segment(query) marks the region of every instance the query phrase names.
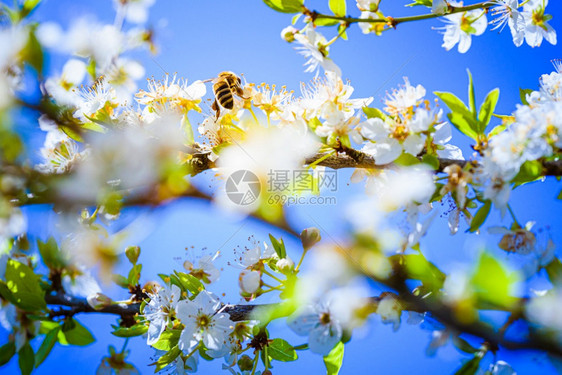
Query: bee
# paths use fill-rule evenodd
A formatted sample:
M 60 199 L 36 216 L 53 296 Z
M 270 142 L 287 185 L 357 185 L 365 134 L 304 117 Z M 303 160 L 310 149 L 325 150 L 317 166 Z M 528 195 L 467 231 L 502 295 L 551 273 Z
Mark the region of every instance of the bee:
M 243 96 L 243 90 L 241 84 L 241 80 L 235 73 L 228 71 L 219 73 L 218 77 L 213 79 L 204 81 L 205 82 L 213 81 L 213 92 L 215 96 L 215 99 L 211 107 L 216 113 L 216 119 L 218 119 L 220 115 L 220 107 L 230 110 L 234 108 L 234 94 L 244 99 L 248 99 Z

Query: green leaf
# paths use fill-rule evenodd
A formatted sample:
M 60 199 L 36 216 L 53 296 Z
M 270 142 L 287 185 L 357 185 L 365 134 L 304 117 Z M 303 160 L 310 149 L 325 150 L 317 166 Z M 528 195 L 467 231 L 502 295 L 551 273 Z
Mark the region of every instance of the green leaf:
M 342 17 L 346 16 L 346 0 L 329 0 L 329 6 L 330 10 L 334 13 L 334 15 Z
M 127 282 L 128 280 L 129 285 L 137 285 L 139 282 L 140 276 L 142 269 L 142 264 L 135 264 L 131 269 L 128 275 Z
M 268 349 L 268 354 L 272 359 L 284 362 L 288 362 L 296 360 L 298 357 L 296 352 L 294 348 L 286 341 L 280 338 L 276 338 L 269 344 Z
M 542 177 L 543 171 L 543 167 L 540 161 L 534 160 L 528 160 L 522 164 L 518 173 L 512 180 L 513 184 L 514 182 L 516 186 L 519 186 L 529 182 L 535 181 Z
M 51 351 L 57 341 L 57 338 L 60 327 L 56 327 L 56 328 L 48 332 L 45 337 L 35 356 L 35 367 L 39 367 L 39 366 L 47 357 Z
M 368 107 L 364 107 L 362 108 L 367 118 L 379 118 L 383 120 L 387 117 L 385 115 L 380 109 Z
M 286 13 L 299 13 L 303 10 L 304 0 L 263 0 L 266 5 L 275 10 L 279 12 Z
M 339 24 L 340 22 L 339 20 L 324 18 L 318 18 L 314 20 L 314 25 L 319 26 L 333 26 Z
M 561 282 L 562 282 L 562 263 L 558 258 L 554 258 L 549 264 L 544 267 L 552 284 L 557 285 Z
M 519 91 L 520 93 L 520 97 L 522 104 L 526 105 L 530 105 L 529 104 L 526 98 L 527 95 L 532 93 L 534 91 L 531 89 L 521 89 L 520 87 Z
M 474 354 L 478 352 L 480 350 L 476 348 L 475 348 L 469 343 L 465 340 L 457 336 L 452 337 L 452 341 L 456 348 L 462 351 L 463 352 L 470 354 Z
M 22 18 L 25 17 L 38 6 L 41 1 L 42 0 L 25 0 L 22 7 L 21 14 Z
M 476 374 L 480 366 L 480 362 L 481 362 L 483 356 L 481 352 L 479 352 L 470 360 L 465 362 L 455 373 L 455 375 L 471 375 Z
M 165 354 L 160 357 L 157 361 L 149 365 L 156 365 L 155 373 L 159 372 L 167 366 L 172 362 L 180 355 L 181 351 L 178 347 L 179 346 L 175 346 Z
M 59 129 L 65 133 L 68 137 L 75 141 L 82 143 L 84 142 L 84 140 L 79 133 L 74 130 L 70 127 L 66 126 L 59 126 Z
M 404 265 L 410 279 L 420 280 L 424 286 L 431 290 L 437 290 L 441 288 L 445 280 L 445 274 L 437 267 L 426 259 L 422 254 L 409 254 L 407 255 L 396 255 L 391 257 L 393 260 L 403 262 Z
M 18 361 L 21 372 L 22 375 L 30 375 L 34 367 L 34 352 L 28 341 L 23 346 L 18 353 L 19 356 Z
M 179 288 L 185 290 L 185 289 L 182 285 L 177 276 L 173 275 L 159 274 L 157 275 L 162 279 L 164 283 L 168 284 L 175 285 Z
M 442 198 L 441 191 L 444 185 L 443 183 L 436 183 L 435 186 L 435 190 L 431 198 L 430 197 L 430 202 L 440 201 Z
M 499 98 L 500 90 L 497 88 L 488 93 L 485 99 L 483 104 L 481 105 L 478 117 L 479 125 L 478 134 L 484 134 L 486 128 L 490 121 L 497 104 Z
M 186 136 L 185 143 L 189 145 L 195 143 L 194 134 L 192 126 L 190 121 L 189 120 L 187 113 L 185 113 L 181 121 L 181 127 L 183 130 Z
M 38 74 L 42 73 L 44 59 L 42 50 L 41 45 L 37 39 L 35 33 L 32 28 L 29 33 L 27 44 L 22 51 L 22 59 L 35 69 Z
M 46 334 L 50 332 L 52 330 L 60 326 L 61 325 L 57 322 L 51 321 L 41 321 L 40 324 L 39 334 Z
M 269 236 L 273 247 L 280 259 L 283 259 L 287 257 L 285 246 L 282 238 L 281 237 L 279 241 L 273 236 L 270 233 Z
M 395 164 L 403 166 L 408 166 L 415 165 L 421 163 L 419 162 L 421 161 L 411 154 L 407 153 L 402 153 L 394 162 Z
M 492 137 L 497 135 L 504 131 L 506 129 L 506 125 L 505 125 L 501 124 L 503 125 L 498 125 L 493 128 L 492 129 L 488 134 L 488 137 Z
M 472 233 L 477 231 L 483 224 L 488 216 L 490 212 L 492 204 L 490 200 L 486 200 L 483 206 L 481 206 L 474 216 L 471 222 L 470 227 L 468 231 Z
M 94 122 L 87 122 L 81 125 L 81 127 L 82 129 L 89 130 L 100 133 L 105 133 L 107 132 L 107 128 L 104 126 Z
M 348 40 L 347 34 L 346 29 L 347 31 L 348 26 L 345 25 L 347 24 L 341 23 L 340 24 L 338 27 L 338 35 L 341 35 L 341 38 L 344 40 Z
M 166 351 L 168 351 L 177 346 L 181 334 L 181 330 L 170 330 L 166 329 L 161 335 L 159 339 L 156 343 L 152 345 L 155 349 Z
M 473 80 L 472 74 L 471 74 L 470 70 L 467 69 L 467 71 L 469 78 L 468 97 L 469 95 L 469 109 L 475 119 L 476 113 L 475 94 Z
M 44 291 L 40 288 L 39 278 L 30 267 L 11 259 L 9 259 L 7 263 L 5 274 L 6 284 L 13 296 L 16 305 L 26 311 L 36 311 L 46 308 L 46 304 L 44 300 Z
M 127 337 L 134 337 L 139 336 L 145 334 L 148 330 L 148 326 L 143 323 L 139 323 L 129 327 L 114 327 L 115 331 L 111 332 L 114 336 L 126 338 Z
M 429 165 L 433 170 L 437 170 L 439 168 L 440 162 L 439 164 L 439 160 L 436 155 L 425 154 L 422 158 L 422 163 Z
M 128 279 L 121 275 L 115 274 L 112 277 L 113 282 L 119 286 L 125 289 L 127 289 L 129 288 L 129 284 Z
M 180 283 L 179 287 L 184 290 L 190 291 L 192 294 L 196 295 L 201 291 L 205 289 L 205 288 L 201 281 L 193 275 L 185 273 L 175 271 L 175 275 Z
M 10 302 L 15 305 L 18 303 L 17 300 L 4 281 L 0 280 L 0 296 L 4 299 Z
M 478 138 L 476 130 L 478 125 L 475 118 L 463 102 L 457 97 L 454 94 L 446 92 L 434 92 L 434 94 L 442 100 L 452 112 L 447 115 L 452 124 L 462 133 L 474 139 Z
M 59 332 L 58 337 L 59 342 L 63 345 L 86 346 L 96 341 L 95 339 L 89 330 L 75 319 L 71 319 L 70 321 L 65 322 L 62 326 L 62 330 Z
M 39 252 L 44 263 L 48 268 L 57 270 L 65 267 L 66 263 L 63 259 L 62 255 L 54 238 L 50 237 L 46 242 L 42 242 L 41 240 L 37 240 L 37 244 Z
M 16 351 L 15 344 L 13 341 L 10 341 L 4 345 L 0 348 L 0 366 L 2 366 L 9 362 L 10 360 L 14 355 Z
M 508 308 L 517 303 L 517 298 L 511 296 L 512 285 L 518 281 L 518 275 L 515 273 L 508 272 L 506 268 L 498 261 L 488 253 L 482 251 L 476 269 L 472 277 L 472 285 L 479 299 L 482 301 L 488 302 L 494 305 Z
M 432 0 L 414 0 L 414 2 L 406 5 L 404 6 L 410 7 L 424 5 L 422 6 L 431 7 L 432 5 Z
M 331 351 L 328 355 L 324 357 L 324 362 L 327 371 L 327 375 L 337 375 L 339 372 L 343 362 L 344 352 L 344 345 L 342 342 L 338 342 L 338 343 Z

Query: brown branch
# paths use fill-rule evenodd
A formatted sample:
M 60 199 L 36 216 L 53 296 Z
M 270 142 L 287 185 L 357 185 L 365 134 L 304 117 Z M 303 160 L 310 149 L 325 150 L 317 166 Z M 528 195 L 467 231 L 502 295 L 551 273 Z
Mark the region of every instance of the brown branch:
M 507 339 L 501 331 L 495 329 L 491 326 L 480 321 L 476 321 L 468 323 L 459 319 L 456 312 L 450 307 L 434 298 L 421 298 L 412 294 L 404 282 L 389 281 L 386 284 L 393 287 L 399 294 L 400 298 L 408 304 L 414 306 L 418 309 L 428 312 L 436 319 L 442 323 L 452 328 L 456 331 L 478 337 L 492 345 L 492 347 L 503 347 L 510 350 L 540 350 L 557 356 L 562 358 L 562 349 L 557 342 L 530 330 L 529 337 L 525 340 L 519 341 Z
M 358 150 L 346 148 L 338 153 L 320 153 L 305 159 L 304 164 L 307 165 L 313 164 L 326 167 L 332 169 L 354 168 L 375 169 L 386 169 L 394 165 L 393 163 L 382 165 L 377 165 L 374 157 Z M 193 154 L 190 172 L 194 176 L 208 169 L 214 168 L 215 164 L 208 159 L 208 154 L 202 153 Z M 543 162 L 543 174 L 546 176 L 562 176 L 562 160 L 548 161 Z M 473 163 L 478 166 L 477 162 L 471 162 L 466 160 L 462 160 L 443 158 L 438 158 L 439 164 L 436 172 L 442 172 L 448 166 L 455 164 L 463 167 L 469 163 Z
M 531 332 L 528 339 L 520 341 L 507 339 L 501 331 L 496 331 L 493 327 L 479 321 L 467 323 L 458 319 L 452 308 L 433 298 L 425 298 L 413 295 L 402 279 L 395 277 L 384 280 L 376 279 L 376 281 L 384 284 L 397 291 L 404 311 L 425 312 L 429 313 L 436 319 L 460 334 L 466 334 L 478 337 L 493 347 L 503 347 L 510 350 L 540 350 L 557 356 L 562 357 L 562 348 L 554 341 Z M 80 313 L 101 313 L 118 315 L 122 317 L 131 317 L 139 313 L 140 303 L 120 304 L 114 304 L 97 310 L 91 307 L 85 299 L 62 294 L 46 295 L 45 300 L 48 305 L 52 305 L 70 307 L 70 309 L 53 310 L 50 317 L 59 316 L 70 316 Z M 224 304 L 218 311 L 229 314 L 231 320 L 235 322 L 247 320 L 255 320 L 259 315 L 259 310 L 268 311 L 280 305 L 274 303 L 270 304 L 246 305 L 236 305 Z M 375 312 L 378 302 L 389 292 L 384 292 L 379 296 L 370 297 L 370 302 Z

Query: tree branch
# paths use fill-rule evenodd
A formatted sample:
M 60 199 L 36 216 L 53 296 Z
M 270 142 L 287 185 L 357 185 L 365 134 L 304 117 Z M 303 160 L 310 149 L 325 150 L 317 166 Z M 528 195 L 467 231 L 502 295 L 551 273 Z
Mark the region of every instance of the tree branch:
M 401 23 L 424 20 L 441 17 L 446 15 L 480 9 L 485 10 L 495 5 L 489 1 L 486 1 L 475 4 L 459 7 L 449 6 L 448 11 L 443 14 L 438 14 L 432 13 L 413 16 L 392 18 L 394 17 L 387 17 L 378 19 L 366 18 L 359 18 L 344 16 L 340 16 L 321 14 L 314 11 L 305 12 L 314 20 L 319 19 L 328 19 L 337 20 L 347 24 L 358 23 L 383 23 L 388 24 L 393 27 Z
M 394 165 L 393 163 L 382 165 L 377 165 L 374 157 L 358 150 L 347 148 L 343 152 L 337 153 L 319 153 L 310 157 L 305 159 L 305 165 L 313 164 L 333 169 L 354 168 L 377 169 L 386 169 Z M 208 169 L 217 167 L 214 163 L 208 160 L 208 154 L 203 153 L 193 154 L 190 172 L 194 176 Z M 544 176 L 562 176 L 562 160 L 548 161 L 543 162 Z M 467 163 L 472 163 L 476 166 L 480 165 L 476 161 L 472 161 L 442 158 L 438 158 L 439 164 L 436 172 L 442 172 L 448 166 L 455 164 L 464 167 Z
M 463 333 L 478 337 L 493 347 L 503 347 L 510 350 L 540 350 L 557 356 L 562 357 L 562 349 L 555 341 L 530 333 L 528 340 L 518 341 L 508 339 L 500 332 L 488 325 L 479 321 L 469 323 L 456 319 L 456 312 L 446 305 L 433 299 L 414 296 L 402 280 L 395 278 L 391 278 L 387 280 L 375 279 L 397 291 L 404 311 L 410 311 L 422 313 L 426 312 L 431 314 L 436 319 L 460 334 Z M 97 310 L 91 307 L 84 298 L 73 297 L 64 294 L 46 295 L 45 300 L 48 305 L 52 305 L 70 307 L 70 309 L 53 310 L 50 316 L 70 316 L 80 313 L 99 313 L 119 315 L 124 318 L 134 316 L 139 313 L 140 303 L 125 304 L 127 303 L 114 304 Z M 259 315 L 259 310 L 269 311 L 280 304 L 270 303 L 272 304 L 238 305 L 223 304 L 217 312 L 227 313 L 232 321 L 255 320 Z M 384 292 L 379 296 L 370 297 L 370 302 L 375 311 L 379 301 L 389 292 Z

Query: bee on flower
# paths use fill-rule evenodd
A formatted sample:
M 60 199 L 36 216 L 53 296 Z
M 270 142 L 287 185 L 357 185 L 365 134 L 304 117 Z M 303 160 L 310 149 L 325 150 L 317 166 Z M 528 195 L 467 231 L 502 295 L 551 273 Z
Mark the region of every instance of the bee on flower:
M 163 81 L 159 81 L 152 79 L 148 80 L 148 91 L 140 90 L 135 96 L 138 103 L 144 105 L 157 111 L 161 108 L 169 107 L 184 113 L 191 110 L 201 112 L 199 105 L 201 99 L 206 93 L 206 87 L 202 81 L 196 81 L 189 85 L 186 79 L 177 79 L 176 75 L 170 76 L 166 75 Z

